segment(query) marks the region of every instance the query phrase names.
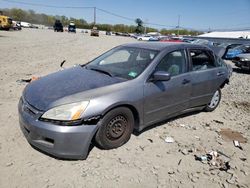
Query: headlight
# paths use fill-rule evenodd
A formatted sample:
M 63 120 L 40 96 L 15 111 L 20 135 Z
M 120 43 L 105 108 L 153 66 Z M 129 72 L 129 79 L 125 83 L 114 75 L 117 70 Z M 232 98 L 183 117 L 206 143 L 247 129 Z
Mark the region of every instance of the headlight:
M 89 103 L 89 101 L 82 101 L 84 102 L 80 102 L 63 105 L 53 108 L 45 112 L 42 116 L 42 118 L 47 119 L 64 121 L 77 120 L 81 118 L 83 114 Z
M 249 59 L 243 58 L 242 57 L 241 61 L 249 61 Z

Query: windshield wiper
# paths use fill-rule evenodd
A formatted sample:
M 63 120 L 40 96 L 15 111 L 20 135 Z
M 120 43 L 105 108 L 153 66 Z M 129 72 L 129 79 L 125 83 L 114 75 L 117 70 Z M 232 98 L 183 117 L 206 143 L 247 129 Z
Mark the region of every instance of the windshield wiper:
M 114 75 L 106 70 L 102 69 L 98 67 L 91 67 L 88 69 L 95 71 L 108 75 L 111 77 L 115 76 Z

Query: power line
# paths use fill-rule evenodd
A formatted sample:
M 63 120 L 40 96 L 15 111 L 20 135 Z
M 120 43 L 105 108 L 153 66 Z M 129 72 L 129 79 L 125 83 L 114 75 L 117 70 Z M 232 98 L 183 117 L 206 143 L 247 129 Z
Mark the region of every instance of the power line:
M 36 3 L 29 3 L 21 1 L 9 0 L 1 0 L 3 1 L 11 3 L 15 3 L 18 4 L 34 6 L 41 7 L 55 8 L 66 9 L 95 9 L 107 14 L 120 18 L 130 21 L 135 21 L 135 18 L 131 18 L 124 16 L 111 12 L 110 11 L 95 7 L 89 7 L 77 6 L 79 7 L 73 6 L 59 6 L 51 5 Z M 157 26 L 170 28 L 174 28 L 177 26 L 161 24 L 157 23 L 148 22 L 144 22 L 144 24 L 153 26 Z
M 28 5 L 40 7 L 56 8 L 69 9 L 92 9 L 95 7 L 87 7 L 79 6 L 81 7 L 77 6 L 79 7 L 73 6 L 59 6 L 51 5 L 36 3 L 29 3 L 21 1 L 7 0 L 1 0 L 3 1 L 11 3 L 21 4 L 24 5 Z

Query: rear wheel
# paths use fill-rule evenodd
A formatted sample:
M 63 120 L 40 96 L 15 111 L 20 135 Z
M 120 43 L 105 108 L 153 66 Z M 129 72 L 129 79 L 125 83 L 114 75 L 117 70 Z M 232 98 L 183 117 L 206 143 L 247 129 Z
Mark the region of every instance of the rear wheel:
M 219 89 L 217 89 L 214 94 L 209 104 L 207 104 L 206 108 L 205 106 L 205 111 L 210 112 L 216 109 L 220 102 L 221 98 L 221 90 Z
M 123 107 L 119 107 L 107 113 L 101 121 L 100 123 L 101 127 L 98 130 L 95 137 L 95 140 L 100 147 L 104 149 L 111 149 L 116 148 L 126 143 L 130 138 L 134 125 L 134 118 L 132 112 L 127 108 Z

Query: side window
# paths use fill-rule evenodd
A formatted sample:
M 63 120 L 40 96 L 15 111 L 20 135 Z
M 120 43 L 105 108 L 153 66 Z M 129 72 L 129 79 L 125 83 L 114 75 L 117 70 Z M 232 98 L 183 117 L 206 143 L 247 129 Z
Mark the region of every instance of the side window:
M 192 62 L 192 70 L 195 71 L 200 70 L 204 70 L 216 67 L 213 56 L 211 55 L 209 51 L 203 50 L 190 50 L 190 55 Z
M 164 57 L 163 58 L 157 66 L 156 69 L 156 71 L 164 71 L 170 73 L 171 76 L 180 75 L 178 74 L 185 73 L 186 71 L 186 63 L 184 50 L 179 50 L 181 51 L 177 51 L 171 52 Z

